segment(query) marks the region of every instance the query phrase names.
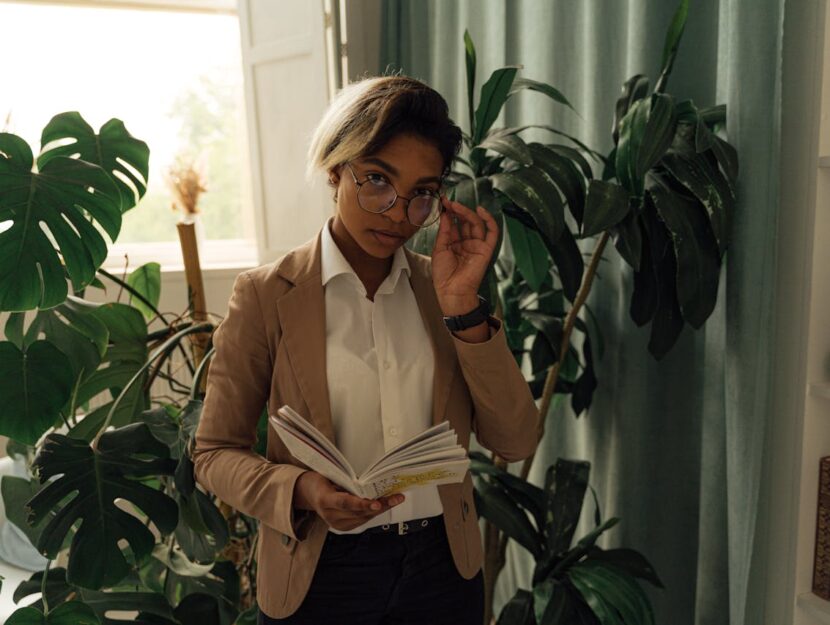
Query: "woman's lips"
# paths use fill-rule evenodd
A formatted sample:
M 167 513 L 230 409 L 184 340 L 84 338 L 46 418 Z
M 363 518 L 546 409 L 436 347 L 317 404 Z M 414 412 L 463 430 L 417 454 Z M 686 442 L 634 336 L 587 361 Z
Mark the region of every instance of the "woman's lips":
M 404 237 L 398 236 L 393 236 L 382 232 L 377 230 L 370 230 L 376 239 L 382 244 L 386 246 L 391 247 L 399 245 L 404 239 Z

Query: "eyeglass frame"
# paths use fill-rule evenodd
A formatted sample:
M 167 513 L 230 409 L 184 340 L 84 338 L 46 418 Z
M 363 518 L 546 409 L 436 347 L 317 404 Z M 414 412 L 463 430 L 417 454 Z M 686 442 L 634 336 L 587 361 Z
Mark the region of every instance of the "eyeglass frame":
M 372 214 L 382 214 L 394 207 L 398 199 L 406 200 L 407 204 L 404 212 L 408 223 L 413 226 L 419 228 L 425 228 L 431 226 L 439 220 L 441 214 L 446 210 L 441 201 L 440 192 L 434 192 L 439 201 L 439 209 L 437 218 L 424 225 L 415 224 L 410 220 L 408 211 L 410 202 L 414 198 L 408 198 L 399 194 L 391 181 L 387 180 L 387 184 L 392 188 L 396 195 L 395 199 L 391 202 L 389 206 L 381 211 L 377 212 L 368 210 L 363 207 L 359 199 L 360 188 L 369 181 L 367 173 L 367 179 L 359 182 L 349 160 L 345 164 L 348 166 L 354 182 L 357 187 L 357 195 L 358 204 L 362 210 Z M 443 185 L 444 175 L 439 184 L 439 190 Z

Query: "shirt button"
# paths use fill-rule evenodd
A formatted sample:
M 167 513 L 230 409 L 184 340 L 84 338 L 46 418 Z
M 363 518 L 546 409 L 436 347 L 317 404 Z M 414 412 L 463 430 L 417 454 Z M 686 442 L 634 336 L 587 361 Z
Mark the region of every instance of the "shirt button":
M 391 427 L 389 430 L 390 434 L 394 436 L 395 435 L 397 435 L 398 431 L 396 427 Z
M 391 365 L 390 365 L 389 361 L 384 361 L 383 365 L 384 369 L 389 369 Z

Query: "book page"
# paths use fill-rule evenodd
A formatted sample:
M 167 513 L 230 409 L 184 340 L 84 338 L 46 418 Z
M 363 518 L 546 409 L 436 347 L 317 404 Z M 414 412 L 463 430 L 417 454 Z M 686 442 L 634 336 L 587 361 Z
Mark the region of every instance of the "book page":
M 421 486 L 462 482 L 470 464 L 469 458 L 448 463 L 443 461 L 392 472 L 368 483 L 358 484 L 364 497 L 375 498 Z
M 451 427 L 448 421 L 444 421 L 417 434 L 409 439 L 387 451 L 364 471 L 362 475 L 366 475 L 370 471 L 382 463 L 388 458 L 402 452 L 402 451 L 414 446 L 427 439 L 430 439 L 450 430 Z
M 359 496 L 360 489 L 352 478 L 348 475 L 321 449 L 311 440 L 284 420 L 272 416 L 268 419 L 280 438 L 294 457 L 311 469 L 319 473 L 346 490 Z
M 467 456 L 466 452 L 462 446 L 456 446 L 451 448 L 434 451 L 413 457 L 400 459 L 395 459 L 387 466 L 377 468 L 370 473 L 361 476 L 358 481 L 362 481 L 367 482 L 376 480 L 388 474 L 414 467 L 420 467 L 442 462 L 450 462 L 458 460 L 466 460 Z
M 425 454 L 442 449 L 451 449 L 456 447 L 457 435 L 454 431 L 450 431 L 441 434 L 436 437 L 424 440 L 391 456 L 385 456 L 365 470 L 358 479 L 364 479 L 366 476 L 386 467 L 401 460 L 408 459 L 414 457 L 419 457 Z
M 317 442 L 318 446 L 324 448 L 345 473 L 355 480 L 357 476 L 350 464 L 340 450 L 318 429 L 306 419 L 301 416 L 288 405 L 284 405 L 277 411 L 281 416 L 288 421 L 298 429 L 305 433 L 307 437 Z

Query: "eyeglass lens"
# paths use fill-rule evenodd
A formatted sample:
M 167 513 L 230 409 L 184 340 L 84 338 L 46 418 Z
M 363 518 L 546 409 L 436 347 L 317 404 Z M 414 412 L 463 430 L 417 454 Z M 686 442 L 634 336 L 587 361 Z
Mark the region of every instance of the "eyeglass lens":
M 382 180 L 370 180 L 360 187 L 358 194 L 358 200 L 362 208 L 370 212 L 380 213 L 390 208 L 395 201 L 397 196 L 395 189 L 389 184 Z M 422 194 L 414 196 L 407 204 L 407 215 L 410 222 L 417 226 L 428 225 L 433 222 L 440 212 L 440 197 L 430 194 Z

